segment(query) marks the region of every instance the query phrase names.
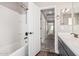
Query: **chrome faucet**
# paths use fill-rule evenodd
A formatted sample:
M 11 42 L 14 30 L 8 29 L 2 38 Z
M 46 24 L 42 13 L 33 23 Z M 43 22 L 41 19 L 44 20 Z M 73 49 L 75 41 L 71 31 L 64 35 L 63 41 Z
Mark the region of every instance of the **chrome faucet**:
M 74 33 L 71 33 L 71 36 L 73 34 L 75 38 L 78 38 L 78 34 Z

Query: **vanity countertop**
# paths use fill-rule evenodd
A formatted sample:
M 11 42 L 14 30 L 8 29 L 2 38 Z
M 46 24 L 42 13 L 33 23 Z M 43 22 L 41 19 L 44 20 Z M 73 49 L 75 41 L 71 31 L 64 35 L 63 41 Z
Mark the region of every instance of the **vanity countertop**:
M 72 50 L 74 54 L 78 56 L 79 56 L 79 38 L 75 38 L 74 36 L 69 33 L 58 33 L 58 35 L 62 40 L 71 50 L 71 52 Z

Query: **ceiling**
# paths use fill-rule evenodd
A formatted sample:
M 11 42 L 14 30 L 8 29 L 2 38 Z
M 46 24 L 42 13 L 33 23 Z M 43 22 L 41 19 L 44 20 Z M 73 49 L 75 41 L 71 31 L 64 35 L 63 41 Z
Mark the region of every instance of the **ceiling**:
M 54 8 L 50 8 L 52 9 L 45 9 L 41 10 L 41 11 L 48 23 L 50 23 L 54 22 L 54 17 L 55 13 L 54 12 Z
M 67 6 L 72 5 L 72 2 L 35 2 L 35 5 L 36 3 L 39 7 L 43 8 L 44 7 L 48 7 L 61 6 Z
M 40 7 L 46 7 L 53 6 L 58 3 L 56 2 L 35 2 L 35 4 L 36 4 Z

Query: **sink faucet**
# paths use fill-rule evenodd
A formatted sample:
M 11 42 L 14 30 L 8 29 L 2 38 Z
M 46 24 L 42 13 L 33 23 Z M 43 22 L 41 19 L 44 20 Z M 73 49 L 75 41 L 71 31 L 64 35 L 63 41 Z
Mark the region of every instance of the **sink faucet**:
M 75 38 L 78 38 L 78 34 L 74 33 L 71 33 L 71 36 L 73 34 Z

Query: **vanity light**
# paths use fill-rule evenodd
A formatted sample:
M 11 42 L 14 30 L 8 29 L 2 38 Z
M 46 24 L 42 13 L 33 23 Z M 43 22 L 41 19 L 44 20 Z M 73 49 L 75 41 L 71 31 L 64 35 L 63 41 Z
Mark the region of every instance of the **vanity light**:
M 66 12 L 65 11 L 65 9 L 62 9 L 62 13 Z
M 62 9 L 62 13 L 66 13 L 70 11 L 70 9 L 64 8 L 66 9 Z
M 70 10 L 71 9 L 66 9 L 65 12 L 69 12 Z

